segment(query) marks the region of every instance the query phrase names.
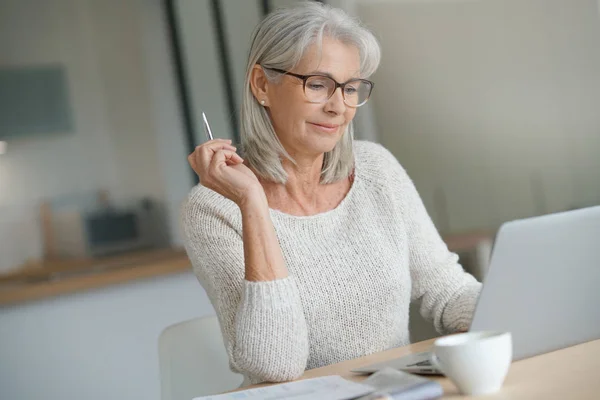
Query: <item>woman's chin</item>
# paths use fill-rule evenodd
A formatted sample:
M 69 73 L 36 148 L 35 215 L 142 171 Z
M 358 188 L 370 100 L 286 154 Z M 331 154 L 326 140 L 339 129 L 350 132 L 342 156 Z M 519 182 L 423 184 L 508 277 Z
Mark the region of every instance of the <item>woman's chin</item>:
M 322 154 L 322 153 L 326 153 L 332 151 L 340 140 L 340 137 L 335 136 L 337 137 L 331 137 L 324 139 L 319 140 L 313 143 L 313 148 L 315 148 L 315 151 Z

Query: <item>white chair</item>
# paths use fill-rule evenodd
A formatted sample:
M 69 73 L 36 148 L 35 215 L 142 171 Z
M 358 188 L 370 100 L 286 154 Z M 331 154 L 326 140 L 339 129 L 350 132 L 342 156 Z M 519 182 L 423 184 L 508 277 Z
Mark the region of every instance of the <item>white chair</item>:
M 216 316 L 210 316 L 190 320 L 167 327 L 161 334 L 159 338 L 159 356 L 162 400 L 191 400 L 195 397 L 219 393 L 237 388 L 243 381 L 242 375 L 232 372 L 229 368 L 229 362 Z

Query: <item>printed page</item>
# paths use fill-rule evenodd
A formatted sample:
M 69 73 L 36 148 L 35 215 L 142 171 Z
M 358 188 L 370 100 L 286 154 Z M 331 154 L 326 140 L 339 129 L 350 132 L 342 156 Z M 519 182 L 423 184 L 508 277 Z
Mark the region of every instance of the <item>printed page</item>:
M 367 394 L 373 392 L 373 388 L 370 386 L 350 381 L 338 376 L 326 376 L 317 378 L 304 380 L 231 393 L 226 394 L 198 397 L 192 400 L 281 400 L 285 399 L 300 400 L 345 400 L 354 399 Z

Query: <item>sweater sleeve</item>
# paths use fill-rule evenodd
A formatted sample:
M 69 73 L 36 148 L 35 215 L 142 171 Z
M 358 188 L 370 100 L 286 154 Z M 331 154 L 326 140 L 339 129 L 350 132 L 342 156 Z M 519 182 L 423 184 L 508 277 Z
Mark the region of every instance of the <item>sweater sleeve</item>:
M 197 278 L 206 291 L 218 317 L 232 370 L 244 374 L 250 383 L 288 381 L 299 377 L 305 371 L 308 355 L 308 334 L 299 292 L 293 275 L 276 281 L 252 282 L 244 280 L 245 272 L 241 224 L 237 230 L 233 221 L 239 213 L 239 208 L 231 201 L 204 187 L 198 186 L 192 190 L 182 210 L 182 220 L 186 250 Z
M 399 203 L 407 234 L 411 280 L 412 284 L 411 301 L 420 300 L 420 313 L 426 320 L 432 321 L 438 333 L 450 333 L 467 330 L 470 325 L 482 284 L 466 272 L 458 262 L 458 256 L 449 251 L 434 225 L 410 177 L 390 152 L 382 147 L 383 157 L 387 166 L 388 176 Z

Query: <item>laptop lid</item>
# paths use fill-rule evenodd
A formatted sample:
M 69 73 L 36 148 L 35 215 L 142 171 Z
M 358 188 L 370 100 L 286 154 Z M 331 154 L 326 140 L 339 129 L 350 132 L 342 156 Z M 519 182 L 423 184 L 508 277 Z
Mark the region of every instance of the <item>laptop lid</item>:
M 511 331 L 513 335 L 514 354 L 513 359 L 517 360 L 600 338 L 600 227 L 600 206 L 508 222 L 502 225 L 497 235 L 489 268 L 470 329 Z

